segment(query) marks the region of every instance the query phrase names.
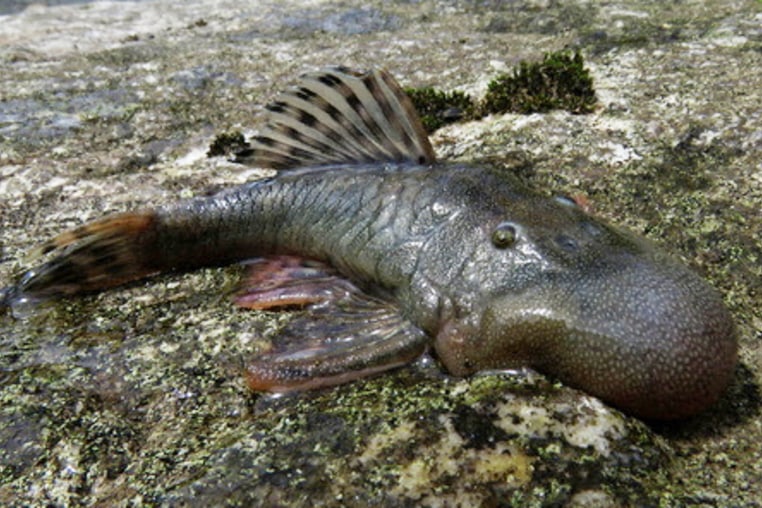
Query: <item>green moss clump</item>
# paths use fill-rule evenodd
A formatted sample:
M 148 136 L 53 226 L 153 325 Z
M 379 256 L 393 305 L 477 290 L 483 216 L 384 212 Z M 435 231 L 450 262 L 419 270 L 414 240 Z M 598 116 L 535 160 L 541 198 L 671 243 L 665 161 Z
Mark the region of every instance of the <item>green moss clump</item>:
M 475 106 L 469 95 L 459 91 L 446 92 L 429 87 L 421 88 L 405 88 L 405 92 L 411 99 L 420 116 L 425 129 L 430 133 L 447 124 L 462 120 L 474 118 Z
M 230 155 L 248 147 L 248 144 L 245 140 L 244 136 L 241 132 L 236 130 L 217 135 L 212 142 L 207 152 L 207 157 L 212 157 L 224 155 Z
M 583 57 L 578 51 L 573 54 L 562 51 L 545 54 L 542 62 L 529 63 L 522 61 L 512 74 L 502 74 L 489 83 L 488 91 L 480 105 L 484 114 L 511 112 L 527 114 L 537 112 L 545 112 L 555 109 L 563 109 L 573 113 L 590 113 L 596 102 L 592 79 L 584 65 Z
M 477 119 L 489 114 L 511 112 L 526 114 L 562 109 L 579 114 L 591 112 L 597 101 L 591 77 L 581 54 L 562 51 L 545 54 L 541 62 L 522 62 L 509 74 L 501 74 L 488 83 L 488 92 L 481 101 L 476 102 L 468 95 L 459 91 L 446 92 L 432 87 L 414 88 L 404 88 L 420 116 L 425 129 L 430 133 L 449 123 Z

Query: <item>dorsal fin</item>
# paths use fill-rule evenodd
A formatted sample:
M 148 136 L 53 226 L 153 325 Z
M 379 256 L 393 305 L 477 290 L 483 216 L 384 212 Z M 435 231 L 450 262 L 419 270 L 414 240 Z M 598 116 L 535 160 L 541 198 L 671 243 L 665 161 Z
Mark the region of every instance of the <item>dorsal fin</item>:
M 425 164 L 433 162 L 435 155 L 418 115 L 411 101 L 391 75 L 383 69 L 359 72 L 342 67 L 338 67 L 304 75 L 296 87 L 280 95 L 267 108 L 270 117 L 263 132 L 251 140 L 249 149 L 237 154 L 236 161 L 254 166 L 281 169 L 322 165 L 379 162 L 410 162 Z

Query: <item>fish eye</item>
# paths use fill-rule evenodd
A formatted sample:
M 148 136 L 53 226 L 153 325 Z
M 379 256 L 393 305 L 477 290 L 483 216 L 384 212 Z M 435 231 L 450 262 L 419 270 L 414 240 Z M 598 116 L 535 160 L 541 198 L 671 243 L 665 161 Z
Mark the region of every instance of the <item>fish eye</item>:
M 560 194 L 554 196 L 553 199 L 557 202 L 563 205 L 575 208 L 579 208 L 579 204 L 572 198 L 566 195 Z
M 491 235 L 491 240 L 494 246 L 499 249 L 505 249 L 515 244 L 518 235 L 516 227 L 510 223 L 505 222 L 498 225 L 493 231 Z

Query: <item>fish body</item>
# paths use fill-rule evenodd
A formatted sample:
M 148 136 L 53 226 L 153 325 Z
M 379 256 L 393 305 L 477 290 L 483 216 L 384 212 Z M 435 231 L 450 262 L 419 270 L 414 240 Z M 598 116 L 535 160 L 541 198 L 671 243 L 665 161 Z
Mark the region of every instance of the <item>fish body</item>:
M 736 361 L 736 339 L 732 319 L 717 293 L 703 280 L 644 240 L 592 217 L 566 197 L 549 198 L 533 191 L 508 172 L 476 165 L 437 162 L 414 110 L 395 81 L 383 71 L 357 73 L 342 68 L 305 76 L 299 86 L 270 104 L 271 124 L 238 159 L 245 163 L 282 169 L 278 174 L 214 195 L 105 219 L 64 234 L 41 247 L 52 259 L 27 272 L 5 294 L 9 302 L 95 291 L 156 273 L 257 259 L 238 301 L 240 306 L 261 309 L 299 306 L 308 309 L 286 332 L 292 339 L 249 363 L 247 379 L 253 389 L 278 391 L 336 384 L 407 363 L 431 347 L 450 373 L 461 376 L 482 370 L 529 367 L 551 375 L 640 417 L 670 419 L 693 415 L 715 402 L 729 383 Z

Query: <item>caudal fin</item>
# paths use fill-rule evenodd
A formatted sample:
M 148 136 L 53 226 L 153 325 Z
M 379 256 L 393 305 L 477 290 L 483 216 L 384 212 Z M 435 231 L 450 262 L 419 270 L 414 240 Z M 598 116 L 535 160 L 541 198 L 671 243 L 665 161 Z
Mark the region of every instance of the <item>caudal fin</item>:
M 83 226 L 60 235 L 40 246 L 31 253 L 30 258 L 48 258 L 38 265 L 22 274 L 15 286 L 5 290 L 4 299 L 12 304 L 14 300 L 27 299 L 44 299 L 103 289 L 144 277 L 157 271 L 147 248 L 155 223 L 155 215 L 149 211 L 112 216 Z

